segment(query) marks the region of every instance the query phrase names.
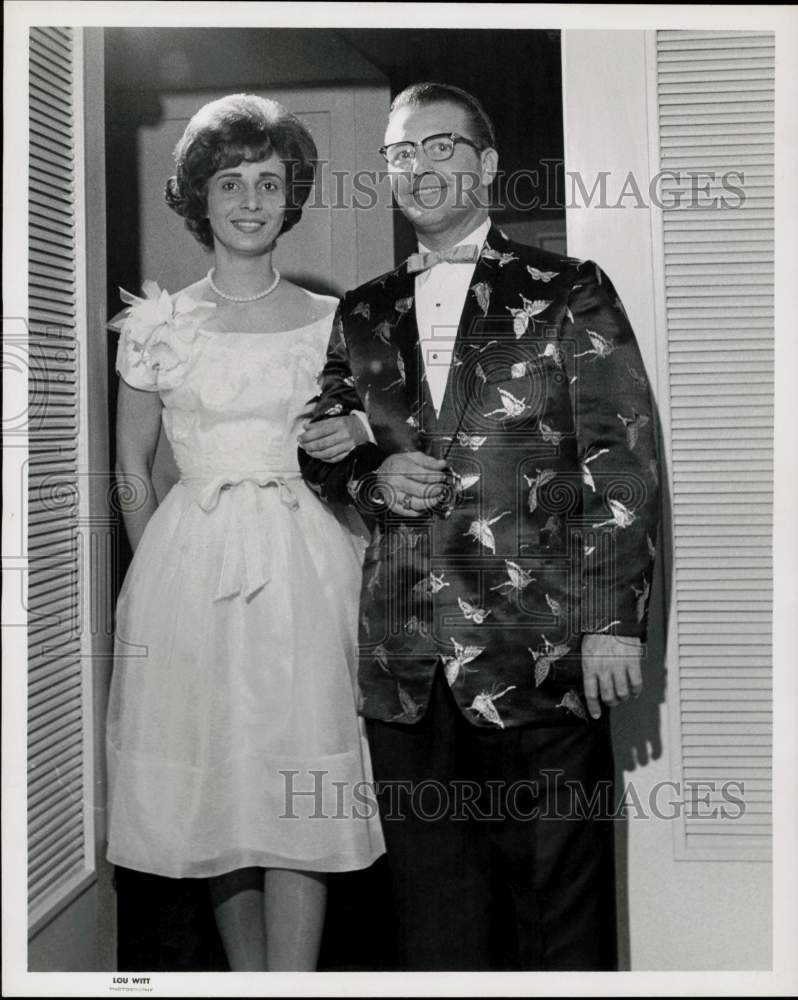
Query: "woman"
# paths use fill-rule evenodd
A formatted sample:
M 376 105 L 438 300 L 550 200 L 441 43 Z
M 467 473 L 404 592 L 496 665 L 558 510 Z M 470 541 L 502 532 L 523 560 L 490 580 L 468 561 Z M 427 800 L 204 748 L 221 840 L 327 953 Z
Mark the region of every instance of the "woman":
M 299 475 L 295 450 L 324 359 L 335 302 L 282 279 L 271 258 L 276 239 L 298 222 L 313 179 L 316 147 L 303 125 L 276 102 L 248 95 L 234 95 L 206 105 L 194 116 L 175 150 L 176 174 L 167 184 L 166 199 L 198 240 L 214 253 L 214 266 L 205 277 L 173 297 L 147 282 L 143 300 L 122 293 L 129 307 L 122 322 L 117 364 L 121 377 L 118 405 L 117 456 L 124 520 L 135 553 L 118 601 L 116 657 L 107 728 L 110 796 L 109 861 L 126 867 L 171 877 L 208 877 L 216 919 L 232 970 L 315 969 L 325 905 L 324 872 L 366 868 L 384 849 L 376 809 L 366 793 L 371 776 L 367 748 L 357 715 L 353 673 L 356 656 L 356 614 L 365 531 L 358 520 L 345 525 L 305 487 Z M 356 416 L 315 424 L 304 443 L 327 460 L 341 459 L 366 432 Z M 182 477 L 158 507 L 154 497 L 150 470 L 162 421 Z

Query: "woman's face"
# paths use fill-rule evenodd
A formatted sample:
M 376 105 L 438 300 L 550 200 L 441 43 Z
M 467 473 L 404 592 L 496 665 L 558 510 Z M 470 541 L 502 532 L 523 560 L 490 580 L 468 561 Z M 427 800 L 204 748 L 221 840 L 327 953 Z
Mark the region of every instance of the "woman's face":
M 225 168 L 215 173 L 208 182 L 207 211 L 217 254 L 222 246 L 232 253 L 247 256 L 258 256 L 270 251 L 284 221 L 286 193 L 285 166 L 279 157 L 273 154 L 270 158 L 256 162 L 243 161 L 235 166 Z

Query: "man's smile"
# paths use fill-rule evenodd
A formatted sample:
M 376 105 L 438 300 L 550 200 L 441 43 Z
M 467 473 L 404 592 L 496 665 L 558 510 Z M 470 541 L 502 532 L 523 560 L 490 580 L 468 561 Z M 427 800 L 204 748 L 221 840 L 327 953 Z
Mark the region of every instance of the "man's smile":
M 433 191 L 437 192 L 445 189 L 446 185 L 442 179 L 436 178 L 433 179 L 421 177 L 416 183 L 414 180 L 411 190 L 414 196 L 422 192 L 429 191 Z

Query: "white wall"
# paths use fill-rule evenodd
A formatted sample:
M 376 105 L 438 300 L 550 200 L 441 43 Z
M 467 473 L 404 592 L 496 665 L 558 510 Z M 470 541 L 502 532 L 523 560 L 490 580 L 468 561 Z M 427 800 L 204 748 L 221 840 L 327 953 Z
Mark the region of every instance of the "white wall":
M 675 860 L 673 821 L 632 818 L 617 830 L 621 955 L 632 970 L 755 970 L 771 968 L 771 866 L 765 862 Z M 646 31 L 564 31 L 562 35 L 566 171 L 580 171 L 589 193 L 599 171 L 609 171 L 607 204 L 614 205 L 631 170 L 647 202 L 648 182 L 657 169 L 650 166 L 650 140 L 656 129 L 647 72 Z M 662 405 L 667 398 L 667 373 L 660 359 L 665 332 L 658 318 L 655 291 L 659 253 L 653 234 L 651 212 L 630 195 L 619 208 L 585 207 L 583 198 L 567 210 L 568 253 L 573 256 L 597 259 L 612 279 L 633 323 L 651 382 Z M 674 671 L 673 652 L 665 653 L 666 625 L 662 581 L 653 601 L 645 693 L 640 701 L 614 711 L 613 728 L 620 779 L 631 784 L 644 804 L 658 782 L 670 780 L 676 771 L 670 734 L 675 707 L 675 684 L 669 692 L 666 682 L 667 670 Z

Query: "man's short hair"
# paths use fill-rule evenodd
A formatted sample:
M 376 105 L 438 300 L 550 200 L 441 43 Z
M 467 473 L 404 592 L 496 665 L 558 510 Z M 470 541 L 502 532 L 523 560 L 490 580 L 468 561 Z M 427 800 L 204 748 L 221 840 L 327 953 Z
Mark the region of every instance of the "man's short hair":
M 457 105 L 466 113 L 472 134 L 467 137 L 472 139 L 483 149 L 496 147 L 496 139 L 494 126 L 482 105 L 474 96 L 456 86 L 432 82 L 424 82 L 408 86 L 394 98 L 390 108 L 389 116 L 401 108 L 407 106 L 424 106 L 441 102 L 447 102 Z

